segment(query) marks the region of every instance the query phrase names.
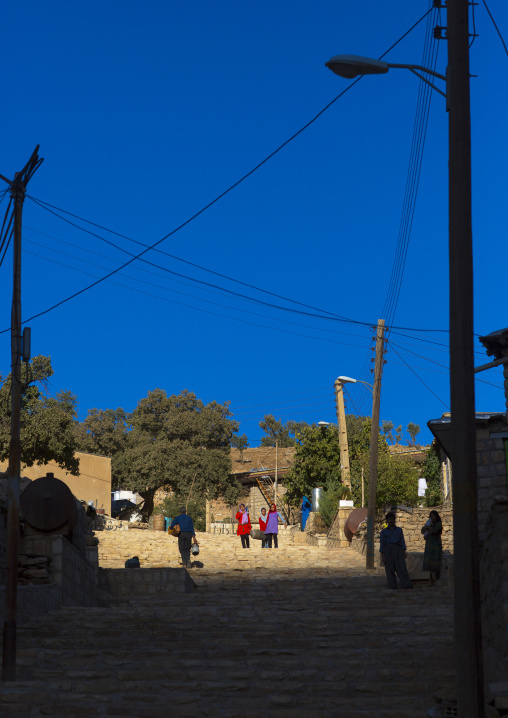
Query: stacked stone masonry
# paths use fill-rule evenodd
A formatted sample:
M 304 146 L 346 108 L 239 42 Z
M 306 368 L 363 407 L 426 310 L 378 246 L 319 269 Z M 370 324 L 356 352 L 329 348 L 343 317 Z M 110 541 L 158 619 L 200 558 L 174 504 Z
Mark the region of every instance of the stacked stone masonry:
M 485 529 L 484 540 L 481 547 L 480 575 L 481 585 L 482 619 L 485 675 L 502 680 L 508 675 L 508 497 L 500 495 L 494 501 Z

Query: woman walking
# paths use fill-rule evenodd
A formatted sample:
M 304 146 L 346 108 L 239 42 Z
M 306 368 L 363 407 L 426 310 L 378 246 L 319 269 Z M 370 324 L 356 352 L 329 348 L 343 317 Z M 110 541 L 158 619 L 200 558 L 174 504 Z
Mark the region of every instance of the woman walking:
M 243 503 L 239 505 L 239 510 L 236 515 L 236 519 L 238 520 L 238 524 L 237 533 L 241 538 L 242 548 L 250 548 L 250 540 L 249 540 L 251 529 L 251 524 L 248 509 Z
M 272 549 L 272 539 L 274 544 L 274 548 L 278 548 L 278 523 L 279 517 L 285 525 L 286 522 L 277 510 L 275 503 L 272 503 L 271 506 L 266 523 L 265 534 L 268 544 L 268 548 Z
M 442 562 L 442 524 L 441 519 L 437 511 L 432 510 L 429 515 L 429 519 L 421 530 L 426 542 L 425 547 L 423 563 L 423 570 L 432 572 L 438 581 L 440 577 Z
M 262 532 L 266 532 L 266 524 L 268 517 L 266 513 L 266 508 L 263 507 L 261 510 L 261 514 L 259 518 L 259 523 L 260 529 Z M 262 548 L 268 548 L 268 543 L 266 537 L 266 533 L 265 536 L 262 540 Z

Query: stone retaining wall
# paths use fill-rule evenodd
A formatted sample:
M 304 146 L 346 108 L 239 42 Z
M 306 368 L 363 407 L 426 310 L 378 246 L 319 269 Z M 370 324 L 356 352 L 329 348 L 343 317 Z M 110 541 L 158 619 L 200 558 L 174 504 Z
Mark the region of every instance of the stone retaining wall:
M 137 598 L 144 597 L 151 597 L 161 594 L 188 593 L 196 591 L 196 585 L 185 568 L 151 568 L 139 569 L 99 569 L 99 587 L 114 596 L 126 598 L 133 596 Z
M 48 556 L 51 560 L 49 564 L 49 578 L 58 588 L 62 606 L 90 606 L 95 605 L 96 593 L 96 569 L 85 558 L 80 551 L 67 540 L 63 535 L 54 535 L 37 535 L 27 536 L 22 539 L 20 550 L 25 554 Z
M 19 625 L 27 624 L 34 616 L 61 608 L 62 604 L 58 587 L 54 585 L 18 585 L 17 594 L 16 619 Z M 4 588 L 0 588 L 0 620 L 3 620 L 3 614 L 5 606 L 5 599 Z
M 484 540 L 481 546 L 480 576 L 481 586 L 483 648 L 484 656 L 484 670 L 487 680 L 503 680 L 508 674 L 508 496 L 500 495 L 494 499 L 488 519 L 485 523 Z
M 426 508 L 417 507 L 410 513 L 399 509 L 394 511 L 396 518 L 396 525 L 400 526 L 403 530 L 408 552 L 418 553 L 424 551 L 425 543 L 421 530 L 422 526 L 426 523 L 432 508 Z M 443 526 L 442 542 L 444 551 L 453 553 L 453 517 L 451 507 L 434 507 L 441 517 Z M 359 527 L 352 541 L 352 548 L 362 554 L 366 554 L 366 522 Z M 384 522 L 384 518 L 378 517 L 375 523 L 375 551 L 379 553 L 379 535 Z

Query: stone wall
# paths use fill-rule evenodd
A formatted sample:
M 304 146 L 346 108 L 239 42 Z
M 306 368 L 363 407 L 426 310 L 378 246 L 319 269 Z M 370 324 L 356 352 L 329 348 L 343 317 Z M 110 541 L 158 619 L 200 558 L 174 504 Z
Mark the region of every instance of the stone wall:
M 501 492 L 506 491 L 508 485 L 507 475 L 508 428 L 504 420 L 497 420 L 484 427 L 477 428 L 477 465 L 478 487 L 478 526 L 480 541 L 484 538 L 487 524 L 495 496 Z
M 57 586 L 53 585 L 18 585 L 17 592 L 16 618 L 19 625 L 25 624 L 34 618 L 34 616 L 59 609 L 62 605 L 59 591 Z M 5 609 L 5 601 L 4 588 L 0 586 L 0 620 L 3 620 L 3 613 Z
M 114 596 L 125 599 L 132 596 L 141 597 L 148 597 L 162 594 L 189 593 L 196 591 L 196 586 L 186 570 L 178 568 L 158 568 L 140 569 L 99 569 L 99 587 Z
M 399 509 L 394 511 L 396 518 L 396 525 L 400 526 L 403 530 L 408 552 L 419 553 L 424 551 L 425 543 L 421 529 L 428 519 L 430 511 L 434 509 L 440 514 L 443 525 L 443 532 L 442 536 L 443 550 L 453 553 L 453 516 L 451 507 L 441 507 L 428 508 L 414 508 L 411 513 Z M 365 555 L 366 550 L 366 521 L 358 530 L 352 541 L 352 548 Z M 379 535 L 384 523 L 384 518 L 379 517 L 375 523 L 375 552 L 379 552 Z
M 53 535 L 37 535 L 24 537 L 21 543 L 20 549 L 24 554 L 31 555 L 46 556 L 50 558 L 49 569 L 49 576 L 51 583 L 57 586 L 60 596 L 62 606 L 90 606 L 95 605 L 96 589 L 96 568 L 88 562 L 82 553 L 63 536 L 55 534 Z
M 508 494 L 495 497 L 485 525 L 484 538 L 481 547 L 480 577 L 481 585 L 482 623 L 484 658 L 484 671 L 487 681 L 504 680 L 508 673 Z
M 350 542 L 346 537 L 344 530 L 345 525 L 350 514 L 353 509 L 350 507 L 339 508 L 327 535 L 328 541 L 326 546 L 340 548 L 346 548 L 350 546 Z

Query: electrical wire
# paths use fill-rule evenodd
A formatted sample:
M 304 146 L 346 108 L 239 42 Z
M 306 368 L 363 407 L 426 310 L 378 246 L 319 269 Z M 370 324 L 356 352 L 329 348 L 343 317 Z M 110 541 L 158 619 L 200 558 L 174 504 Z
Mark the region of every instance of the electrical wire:
M 277 327 L 272 327 L 254 322 L 250 322 L 244 319 L 211 311 L 182 302 L 180 302 L 163 297 L 112 280 L 111 283 L 126 289 L 167 302 L 205 313 L 209 315 L 229 319 L 255 327 L 272 330 L 291 335 L 314 340 L 337 344 L 342 346 L 347 345 L 343 342 L 323 337 L 317 337 L 287 330 Z M 42 256 L 32 252 L 25 250 L 27 253 L 58 265 L 75 270 L 89 276 L 95 276 L 88 272 Z M 22 323 L 27 323 L 35 318 L 47 313 L 47 310 L 27 319 Z M 10 327 L 0 331 L 0 335 L 10 331 Z M 350 346 L 361 346 L 352 343 Z
M 363 339 L 362 335 L 353 334 L 332 329 L 311 326 L 273 317 L 271 317 L 244 309 L 233 307 L 208 300 L 200 298 L 195 295 L 182 292 L 149 282 L 140 279 L 122 272 L 120 275 L 129 279 L 169 291 L 204 302 L 231 309 L 266 318 L 296 326 L 304 327 L 335 334 L 358 337 Z M 74 255 L 54 249 L 44 244 L 27 239 L 24 241 L 38 246 L 58 254 L 75 259 L 86 264 L 102 269 L 107 269 L 106 267 L 84 259 L 79 258 Z M 83 250 L 89 253 L 103 258 L 109 261 L 116 261 L 112 257 L 87 250 Z M 159 277 L 165 276 L 152 271 L 143 269 L 138 270 Z M 204 291 L 223 296 L 220 292 L 205 288 Z M 48 261 L 53 261 L 47 257 L 32 252 L 30 253 Z M 194 286 L 181 281 L 170 278 L 173 281 L 186 286 Z M 78 271 L 80 269 L 64 264 L 65 267 Z M 77 246 L 70 243 L 66 242 L 72 246 Z
M 93 288 L 142 257 L 149 251 L 153 250 L 164 241 L 182 229 L 202 214 L 254 173 L 317 120 L 321 116 L 340 98 L 363 78 L 359 76 L 301 128 L 247 173 L 189 218 L 152 245 L 148 246 L 141 252 L 116 269 L 94 282 L 26 320 L 31 321 L 50 312 Z M 432 7 L 418 20 L 394 43 L 381 55 L 379 59 L 384 57 L 409 34 L 432 11 Z M 360 322 L 353 320 L 342 320 L 352 322 L 350 323 L 369 325 L 369 322 Z M 447 331 L 445 330 L 432 330 L 436 331 Z
M 508 57 L 508 49 L 500 30 L 499 29 L 489 8 L 487 4 L 486 0 L 483 0 L 483 3 L 495 28 L 503 45 L 503 47 Z
M 414 370 L 404 359 L 397 351 L 392 345 L 392 348 L 395 353 L 401 360 L 419 380 L 433 395 L 436 398 L 449 410 L 449 406 L 434 392 Z
M 399 299 L 413 222 L 422 164 L 432 96 L 432 88 L 424 81 L 420 80 L 409 165 L 407 176 L 403 206 L 396 252 L 389 287 L 382 314 L 386 319 L 387 326 L 392 325 Z M 434 22 L 434 16 L 429 14 L 427 20 L 426 37 L 421 65 L 435 71 L 439 44 L 433 39 L 432 26 Z M 429 10 L 432 10 L 432 2 Z
M 291 321 L 258 313 L 205 299 L 183 292 L 137 278 L 127 274 L 121 273 L 120 276 L 153 287 L 191 298 L 197 301 L 232 310 L 293 326 L 305 328 L 313 330 L 341 335 L 345 333 L 331 329 L 323 328 Z M 72 270 L 80 272 L 90 276 L 95 276 L 88 272 L 72 266 L 49 258 L 43 255 L 25 249 L 24 251 L 30 255 Z M 348 342 L 341 341 L 335 342 L 343 346 L 349 346 L 365 348 L 365 345 L 361 345 Z M 112 283 L 134 291 L 141 291 L 129 285 L 113 282 Z M 86 260 L 79 260 L 88 264 L 101 269 L 105 269 L 105 267 Z M 156 295 L 149 295 L 166 301 L 172 301 Z M 57 250 L 53 250 L 65 256 L 73 256 Z M 191 305 L 183 305 L 191 308 L 200 309 Z M 36 244 L 30 240 L 25 240 L 25 242 Z M 303 334 L 299 336 L 309 336 Z M 307 337 L 310 338 L 319 338 L 317 337 Z

